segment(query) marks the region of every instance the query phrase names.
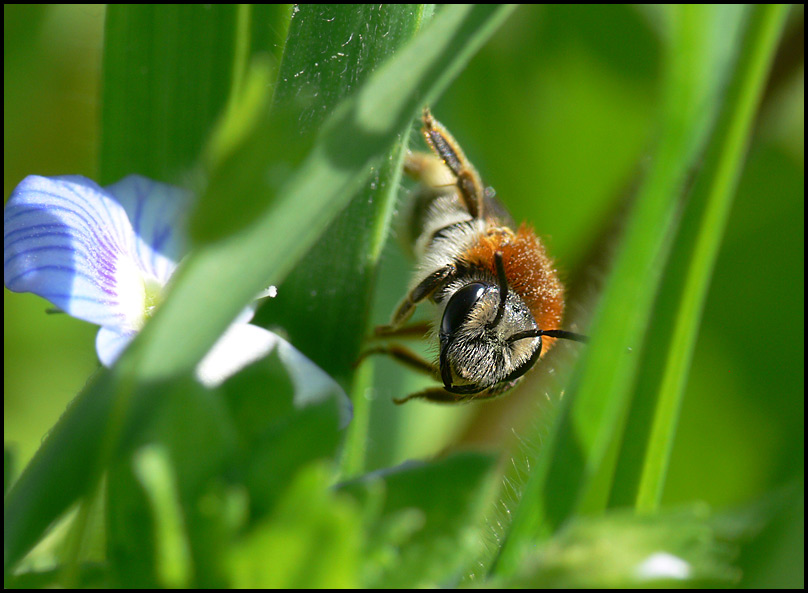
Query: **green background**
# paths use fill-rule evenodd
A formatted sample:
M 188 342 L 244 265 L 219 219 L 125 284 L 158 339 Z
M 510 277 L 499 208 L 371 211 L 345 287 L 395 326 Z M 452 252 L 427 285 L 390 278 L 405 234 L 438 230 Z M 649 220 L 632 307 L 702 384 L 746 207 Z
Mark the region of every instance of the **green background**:
M 658 110 L 661 24 L 658 9 L 622 7 L 522 7 L 510 17 L 433 107 L 433 113 L 452 131 L 483 176 L 518 220 L 529 220 L 548 245 L 570 287 L 569 321 L 585 328 L 619 236 L 623 212 L 651 156 Z M 804 56 L 800 38 L 802 12 L 792 14 L 758 120 L 746 165 L 713 278 L 688 384 L 663 502 L 705 501 L 720 509 L 748 503 L 777 488 L 804 480 Z M 81 174 L 97 178 L 99 88 L 104 11 L 96 6 L 4 7 L 4 196 L 27 174 Z M 95 328 L 65 315 L 45 315 L 48 304 L 37 297 L 4 292 L 4 441 L 14 447 L 17 472 L 33 454 L 42 438 L 97 366 L 94 344 Z M 531 387 L 487 405 L 447 408 L 418 404 L 396 407 L 389 401 L 423 385 L 423 380 L 380 360 L 375 384 L 366 394 L 372 401 L 366 469 L 377 469 L 415 457 L 428 457 L 453 448 L 499 449 L 520 425 L 519 419 L 548 404 Z M 405 289 L 408 265 L 393 237 L 383 253 L 373 314 L 376 323 L 384 323 Z M 537 386 L 555 366 L 552 358 L 532 373 L 528 385 Z M 574 355 L 575 345 L 560 353 Z

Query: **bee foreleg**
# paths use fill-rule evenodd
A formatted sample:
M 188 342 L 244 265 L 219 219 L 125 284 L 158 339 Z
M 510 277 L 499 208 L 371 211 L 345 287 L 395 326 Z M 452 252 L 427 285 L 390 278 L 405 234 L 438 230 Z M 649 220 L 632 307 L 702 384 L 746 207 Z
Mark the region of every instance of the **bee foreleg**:
M 393 345 L 377 346 L 364 351 L 361 355 L 361 360 L 371 355 L 378 354 L 387 355 L 399 362 L 415 370 L 423 373 L 429 375 L 434 378 L 438 378 L 438 370 L 435 365 L 425 360 L 417 354 L 402 346 L 394 344 Z
M 464 403 L 471 400 L 467 395 L 453 394 L 448 392 L 442 388 L 435 387 L 423 390 L 409 395 L 403 398 L 394 398 L 393 401 L 395 404 L 400 405 L 412 399 L 424 399 L 435 403 L 454 404 Z
M 450 280 L 456 272 L 457 267 L 453 264 L 448 264 L 429 275 L 411 290 L 396 310 L 389 325 L 377 328 L 377 335 L 390 334 L 403 325 L 411 316 L 416 306 L 424 300 L 430 297 Z
M 377 326 L 374 331 L 374 337 L 379 338 L 387 338 L 394 337 L 403 339 L 414 338 L 424 338 L 429 331 L 429 322 L 422 321 L 395 328 L 388 325 Z

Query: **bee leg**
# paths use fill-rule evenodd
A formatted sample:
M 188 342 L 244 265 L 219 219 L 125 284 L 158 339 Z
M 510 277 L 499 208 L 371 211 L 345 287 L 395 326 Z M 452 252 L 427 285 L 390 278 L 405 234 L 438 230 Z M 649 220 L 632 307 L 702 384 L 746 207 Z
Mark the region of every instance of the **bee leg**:
M 404 173 L 409 177 L 418 182 L 424 187 L 433 191 L 437 190 L 445 192 L 450 190 L 455 186 L 456 178 L 455 174 L 445 165 L 442 159 L 432 154 L 424 152 L 408 152 L 405 157 L 404 166 Z
M 360 357 L 360 361 L 371 355 L 378 354 L 387 355 L 399 362 L 415 370 L 431 376 L 432 378 L 436 378 L 440 375 L 435 365 L 425 360 L 421 357 L 407 348 L 394 344 L 373 347 L 361 353 Z
M 454 394 L 448 392 L 442 388 L 435 387 L 423 390 L 409 395 L 403 398 L 394 398 L 393 401 L 396 405 L 400 405 L 414 399 L 424 399 L 430 402 L 448 404 L 457 404 L 469 401 L 468 395 Z
M 469 214 L 473 217 L 478 219 L 484 217 L 484 200 L 486 191 L 478 172 L 468 160 L 457 142 L 445 127 L 433 117 L 428 108 L 424 108 L 423 117 L 423 133 L 427 142 L 432 149 L 443 161 L 453 174 L 456 180 L 455 184 Z
M 411 338 L 424 338 L 429 331 L 429 322 L 423 321 L 392 329 L 390 325 L 377 326 L 374 331 L 374 338 L 384 338 L 395 337 L 404 339 Z
M 410 292 L 405 298 L 396 310 L 389 325 L 377 328 L 377 335 L 389 335 L 400 327 L 411 317 L 417 304 L 430 297 L 450 280 L 456 272 L 456 266 L 453 264 L 448 264 L 429 275 L 414 288 Z
M 494 399 L 499 397 L 509 390 L 514 387 L 519 380 L 514 381 L 493 386 L 481 392 L 469 394 L 459 393 L 452 393 L 441 387 L 435 387 L 411 394 L 403 398 L 394 398 L 393 402 L 399 405 L 413 399 L 424 399 L 433 403 L 456 404 L 465 403 L 473 401 L 482 401 Z

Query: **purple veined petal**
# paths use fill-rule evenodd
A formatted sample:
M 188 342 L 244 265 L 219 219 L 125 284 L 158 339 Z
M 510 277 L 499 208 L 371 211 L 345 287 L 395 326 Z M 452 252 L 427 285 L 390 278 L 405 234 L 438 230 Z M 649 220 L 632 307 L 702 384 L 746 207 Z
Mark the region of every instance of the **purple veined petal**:
M 99 359 L 104 366 L 111 367 L 133 339 L 137 335 L 137 331 L 123 331 L 113 328 L 101 327 L 96 337 L 96 349 Z
M 16 187 L 4 209 L 4 282 L 9 289 L 16 292 L 32 292 L 48 300 L 72 316 L 104 326 L 135 329 L 143 322 L 146 293 L 145 280 L 134 255 L 136 239 L 124 208 L 94 181 L 78 176 L 55 178 L 28 176 Z
M 192 196 L 189 192 L 180 188 L 155 181 L 139 175 L 131 175 L 105 188 L 122 205 L 128 216 L 137 239 L 136 247 L 138 259 L 146 272 L 159 280 L 162 284 L 166 284 L 180 260 L 187 250 L 187 215 L 191 205 Z

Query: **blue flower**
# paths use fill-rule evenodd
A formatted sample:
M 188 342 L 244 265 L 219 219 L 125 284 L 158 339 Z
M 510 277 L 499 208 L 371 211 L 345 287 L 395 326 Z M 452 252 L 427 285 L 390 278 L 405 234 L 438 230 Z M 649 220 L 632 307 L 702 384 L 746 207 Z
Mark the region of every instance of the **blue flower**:
M 180 189 L 133 175 L 105 189 L 80 175 L 51 178 L 30 175 L 16 187 L 4 209 L 4 284 L 14 292 L 32 292 L 48 300 L 61 310 L 75 317 L 101 326 L 97 340 L 98 355 L 103 364 L 110 366 L 151 315 L 159 303 L 162 293 L 186 248 L 183 217 L 189 206 L 190 195 Z
M 45 177 L 29 176 L 16 187 L 4 209 L 4 283 L 10 291 L 35 293 L 72 316 L 101 326 L 96 339 L 96 349 L 102 364 L 111 366 L 160 304 L 165 288 L 187 249 L 186 217 L 193 197 L 185 190 L 133 175 L 105 188 L 82 176 Z M 214 386 L 276 348 L 304 399 L 333 380 L 276 334 L 248 323 L 255 309 L 251 306 L 242 312 L 197 367 L 196 375 L 204 385 Z M 273 296 L 273 286 L 264 296 Z

